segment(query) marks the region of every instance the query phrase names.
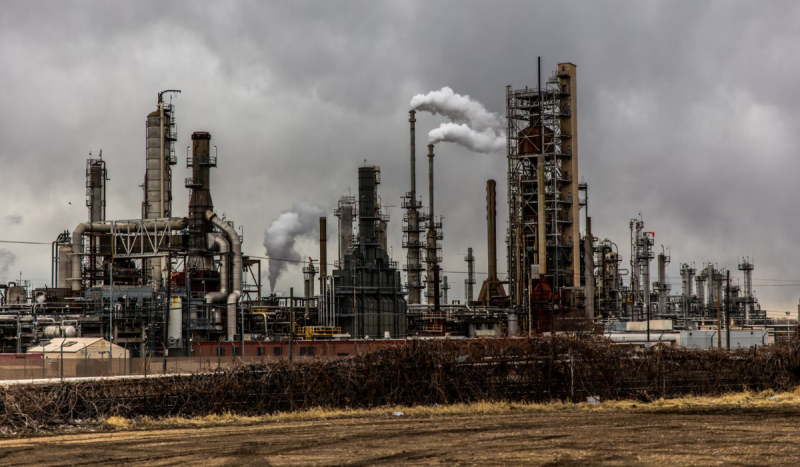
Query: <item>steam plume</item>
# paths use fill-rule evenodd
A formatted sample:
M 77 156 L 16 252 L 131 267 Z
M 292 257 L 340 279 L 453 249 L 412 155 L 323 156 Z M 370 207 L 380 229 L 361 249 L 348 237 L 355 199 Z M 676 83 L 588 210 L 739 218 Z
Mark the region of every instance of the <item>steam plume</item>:
M 429 141 L 434 144 L 442 141 L 456 143 L 474 152 L 485 153 L 490 153 L 497 152 L 503 149 L 506 145 L 505 135 L 497 133 L 489 129 L 482 132 L 476 131 L 465 124 L 443 123 L 439 128 L 429 131 Z
M 266 249 L 267 256 L 276 260 L 269 259 L 268 274 L 270 288 L 273 292 L 278 279 L 292 261 L 300 262 L 302 258 L 299 252 L 294 249 L 297 238 L 314 238 L 318 233 L 319 218 L 325 212 L 321 207 L 305 202 L 298 202 L 293 205 L 291 210 L 285 211 L 276 219 L 272 223 L 265 232 L 265 236 L 263 244 Z M 277 261 L 279 260 L 291 260 L 289 261 Z
M 16 257 L 12 252 L 7 249 L 0 249 L 0 275 L 6 274 L 11 266 L 15 263 Z
M 417 94 L 411 100 L 410 105 L 412 109 L 437 114 L 442 114 L 455 123 L 465 123 L 478 132 L 483 132 L 487 130 L 502 131 L 506 125 L 498 115 L 488 111 L 482 103 L 473 99 L 468 95 L 461 95 L 456 93 L 449 87 L 445 86 L 440 91 L 432 91 L 425 95 Z
M 440 90 L 430 92 L 424 95 L 418 94 L 411 99 L 410 105 L 412 109 L 443 115 L 452 121 L 444 124 L 428 133 L 430 143 L 447 142 L 453 142 L 475 152 L 486 153 L 498 152 L 505 147 L 505 122 L 495 113 L 488 111 L 483 104 L 466 95 L 457 94 L 449 87 L 444 87 Z

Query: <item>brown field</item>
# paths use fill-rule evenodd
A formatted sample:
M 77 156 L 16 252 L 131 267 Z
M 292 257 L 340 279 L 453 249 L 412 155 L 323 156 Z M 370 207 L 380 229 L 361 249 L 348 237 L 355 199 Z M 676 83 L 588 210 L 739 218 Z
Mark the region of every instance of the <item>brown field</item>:
M 732 395 L 720 398 L 693 398 L 644 404 L 632 402 L 613 402 L 596 405 L 580 404 L 511 405 L 485 403 L 428 408 L 382 409 L 367 411 L 315 411 L 257 418 L 218 416 L 189 420 L 179 419 L 130 421 L 112 418 L 94 431 L 0 440 L 0 465 L 50 465 L 65 466 L 93 464 L 192 465 L 517 465 L 796 465 L 800 456 L 800 393 L 781 394 L 771 400 L 772 393 Z M 394 417 L 392 413 L 402 409 L 404 416 Z

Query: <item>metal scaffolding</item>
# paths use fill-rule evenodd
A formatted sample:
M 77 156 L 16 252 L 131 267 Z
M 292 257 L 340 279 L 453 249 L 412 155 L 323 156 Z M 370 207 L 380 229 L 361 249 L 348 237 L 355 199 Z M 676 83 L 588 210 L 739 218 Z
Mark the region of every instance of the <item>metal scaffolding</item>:
M 539 265 L 539 269 L 557 291 L 564 287 L 580 287 L 580 248 L 574 248 L 579 241 L 577 132 L 576 101 L 576 66 L 563 62 L 543 86 L 517 90 L 507 87 L 507 141 L 509 228 L 507 237 L 508 257 L 508 272 L 512 307 L 525 305 L 524 290 L 529 281 L 530 265 Z

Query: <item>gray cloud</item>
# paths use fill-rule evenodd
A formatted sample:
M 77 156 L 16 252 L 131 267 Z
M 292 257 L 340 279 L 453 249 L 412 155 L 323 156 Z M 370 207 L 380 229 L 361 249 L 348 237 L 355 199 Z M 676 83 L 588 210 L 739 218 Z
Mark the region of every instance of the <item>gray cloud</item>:
M 655 231 L 657 243 L 672 246 L 671 278 L 678 279 L 678 263 L 713 261 L 735 269 L 739 255 L 755 257 L 756 279 L 800 279 L 800 267 L 792 256 L 798 222 L 792 215 L 800 190 L 793 178 L 800 168 L 797 152 L 800 97 L 794 90 L 800 71 L 794 46 L 800 38 L 800 6 L 793 2 L 690 1 L 524 2 L 195 2 L 75 3 L 64 5 L 32 1 L 5 4 L 0 19 L 0 81 L 5 86 L 0 118 L 0 158 L 5 170 L 0 196 L 25 216 L 25 225 L 14 227 L 32 240 L 52 241 L 59 232 L 84 220 L 84 165 L 88 152 L 102 149 L 110 172 L 108 216 L 129 219 L 139 216 L 144 162 L 143 118 L 155 108 L 157 91 L 178 87 L 179 152 L 188 145 L 191 131 L 210 131 L 219 150 L 219 166 L 212 175 L 215 205 L 251 233 L 263 233 L 284 207 L 302 199 L 325 205 L 356 186 L 356 167 L 366 161 L 382 167 L 382 199 L 394 205 L 408 188 L 407 111 L 411 96 L 448 86 L 485 104 L 488 111 L 504 115 L 505 85 L 536 86 L 536 55 L 542 55 L 544 79 L 561 60 L 578 64 L 581 175 L 588 183 L 594 234 L 616 241 L 627 260 L 628 220 L 642 211 L 647 229 Z M 444 270 L 465 271 L 461 253 L 474 246 L 478 271 L 486 271 L 483 185 L 489 177 L 498 181 L 498 200 L 504 199 L 506 161 L 502 154 L 475 154 L 452 144 L 437 148 L 437 212 L 445 215 Z M 759 299 L 770 309 L 794 309 L 800 289 L 756 280 Z M 31 278 L 49 277 L 49 253 L 26 249 L 17 262 Z M 187 172 L 175 167 L 175 213 L 184 213 L 189 193 L 176 182 Z M 395 208 L 389 230 L 396 260 L 401 256 L 400 212 Z M 418 114 L 418 136 L 445 122 L 441 117 Z M 280 284 L 299 287 L 303 277 L 291 267 Z M 260 242 L 248 235 L 244 252 L 260 254 Z M 499 201 L 500 227 L 508 215 Z M 453 284 L 466 276 L 448 272 Z M 424 138 L 416 138 L 424 154 Z M 457 299 L 460 286 L 449 293 Z
M 4 217 L 4 220 L 7 225 L 18 225 L 22 223 L 23 222 L 23 218 L 21 215 L 17 214 L 9 214 Z

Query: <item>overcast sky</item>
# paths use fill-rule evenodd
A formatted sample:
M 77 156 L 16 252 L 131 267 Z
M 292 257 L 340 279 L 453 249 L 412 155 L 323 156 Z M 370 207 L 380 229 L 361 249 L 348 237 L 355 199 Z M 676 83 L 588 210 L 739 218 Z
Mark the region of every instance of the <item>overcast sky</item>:
M 545 77 L 563 60 L 577 64 L 580 174 L 588 184 L 594 235 L 617 242 L 626 266 L 630 256 L 628 221 L 642 212 L 646 230 L 655 231 L 656 247 L 671 246 L 673 293 L 680 293 L 679 263 L 715 262 L 736 271 L 737 257 L 748 256 L 755 261 L 755 290 L 763 306 L 771 310 L 794 310 L 800 296 L 796 200 L 800 198 L 798 144 L 800 116 L 800 3 L 789 1 L 682 1 L 488 2 L 402 1 L 236 2 L 0 2 L 0 239 L 51 242 L 60 232 L 86 220 L 84 160 L 101 149 L 109 168 L 108 218 L 139 218 L 145 157 L 145 116 L 155 109 L 159 90 L 182 89 L 176 103 L 180 161 L 193 131 L 209 131 L 219 150 L 219 165 L 211 174 L 215 209 L 244 227 L 244 253 L 264 256 L 263 234 L 273 219 L 302 199 L 329 211 L 329 232 L 335 232 L 334 208 L 338 197 L 357 187 L 357 167 L 365 162 L 381 166 L 383 203 L 397 206 L 408 187 L 408 102 L 413 95 L 447 86 L 482 101 L 490 110 L 504 114 L 505 86 L 536 86 L 536 56 L 542 56 Z M 477 271 L 486 271 L 485 181 L 497 179 L 500 229 L 507 220 L 505 154 L 474 154 L 454 145 L 437 146 L 436 212 L 444 215 L 444 267 L 452 285 L 450 299 L 462 299 L 466 248 L 475 248 Z M 0 283 L 22 275 L 40 286 L 50 279 L 50 245 L 5 245 L 0 248 Z M 181 181 L 190 172 L 181 163 L 174 168 L 175 215 L 186 215 L 188 194 Z M 400 248 L 402 211 L 391 207 L 390 239 L 395 260 L 405 256 Z M 422 113 L 418 117 L 418 156 L 425 153 L 425 134 L 444 120 Z M 293 267 L 279 280 L 278 290 L 302 287 L 300 267 Z M 316 242 L 300 242 L 302 256 L 318 257 Z M 427 194 L 425 166 L 421 164 L 417 176 Z M 504 243 L 499 244 L 500 270 L 505 270 Z

